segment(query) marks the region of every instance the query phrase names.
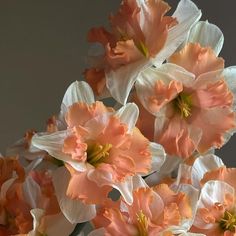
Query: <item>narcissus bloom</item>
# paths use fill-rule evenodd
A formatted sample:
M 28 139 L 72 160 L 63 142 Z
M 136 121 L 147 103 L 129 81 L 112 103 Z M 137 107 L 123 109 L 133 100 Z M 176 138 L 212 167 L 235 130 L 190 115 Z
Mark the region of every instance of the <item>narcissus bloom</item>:
M 54 190 L 52 183 L 52 179 L 49 171 L 30 171 L 27 173 L 20 165 L 17 159 L 5 157 L 0 159 L 1 174 L 0 193 L 0 235 L 8 236 L 13 235 L 31 236 L 40 235 L 46 235 L 50 236 L 57 235 L 67 235 L 72 232 L 75 226 L 70 223 L 61 212 Z M 62 227 L 56 226 L 56 222 L 60 222 Z
M 187 232 L 191 225 L 192 218 L 194 213 L 191 205 L 194 201 L 196 205 L 197 195 L 197 191 L 188 186 L 191 193 L 191 202 L 188 194 L 181 191 L 177 192 L 172 191 L 167 185 L 163 184 L 155 187 L 153 189 L 149 188 L 139 188 L 133 192 L 133 196 L 134 200 L 132 205 L 128 205 L 123 201 L 121 200 L 120 206 L 111 208 L 107 207 L 99 211 L 98 216 L 93 220 L 96 230 L 89 235 L 121 235 L 134 236 L 138 235 L 147 236 L 156 236 L 161 235 L 165 236 L 179 234 L 182 232 Z
M 189 0 L 181 0 L 173 17 L 164 15 L 170 10 L 169 4 L 162 0 L 123 0 L 119 10 L 115 15 L 110 15 L 111 31 L 108 31 L 102 27 L 98 28 L 94 28 L 89 32 L 88 37 L 89 42 L 100 44 L 102 47 L 101 52 L 95 52 L 90 55 L 91 63 L 91 68 L 85 71 L 85 77 L 97 94 L 103 94 L 106 86 L 112 97 L 122 104 L 126 103 L 129 93 L 136 80 L 137 74 L 142 70 L 154 64 L 160 64 L 173 53 L 186 38 L 190 27 L 201 17 L 201 11 Z
M 149 142 L 140 132 L 135 126 L 138 115 L 138 110 L 136 105 L 132 104 L 128 104 L 117 111 L 107 107 L 103 103 L 94 101 L 93 94 L 90 87 L 84 82 L 76 82 L 72 85 L 77 89 L 73 90 L 70 86 L 69 91 L 77 91 L 76 94 L 80 94 L 76 103 L 65 108 L 64 118 L 67 125 L 67 129 L 49 134 L 37 134 L 33 137 L 32 142 L 38 148 L 46 151 L 51 155 L 64 162 L 71 175 L 67 188 L 67 196 L 72 199 L 91 205 L 104 203 L 107 199 L 109 192 L 115 187 L 130 205 L 132 202 L 132 192 L 136 185 L 138 185 L 136 175 L 146 175 L 160 168 L 165 158 L 165 154 L 163 148 L 159 145 Z M 72 97 L 67 90 L 66 95 L 63 100 L 63 104 L 68 104 L 68 96 Z
M 204 153 L 211 148 L 220 148 L 227 140 L 232 133 L 235 127 L 234 96 L 233 92 L 235 87 L 234 83 L 236 68 L 232 67 L 224 69 L 224 60 L 216 56 L 215 52 L 209 47 L 203 47 L 197 43 L 188 43 L 182 50 L 171 56 L 168 63 L 156 68 L 148 69 L 141 73 L 136 84 L 137 95 L 143 106 L 152 114 L 156 116 L 154 137 L 155 141 L 163 145 L 167 153 L 172 156 L 178 156 L 184 158 L 189 158 L 195 150 L 200 153 Z
M 235 197 L 235 189 L 227 183 L 220 181 L 210 181 L 205 184 L 202 189 L 197 209 L 198 207 L 197 211 L 191 232 L 202 233 L 208 236 L 234 236 L 236 233 L 236 220 Z

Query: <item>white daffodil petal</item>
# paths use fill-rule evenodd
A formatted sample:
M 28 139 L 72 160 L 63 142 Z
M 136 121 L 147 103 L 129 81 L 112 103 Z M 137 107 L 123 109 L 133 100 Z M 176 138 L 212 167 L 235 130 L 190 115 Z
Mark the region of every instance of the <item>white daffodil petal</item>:
M 165 161 L 162 166 L 160 170 L 161 171 L 157 171 L 145 178 L 145 182 L 151 187 L 156 185 L 160 183 L 161 180 L 165 177 L 170 176 L 172 172 L 176 169 L 181 162 L 182 161 L 180 158 L 176 157 L 169 157 L 167 154 Z
M 166 154 L 164 148 L 163 149 L 162 145 L 152 142 L 150 142 L 150 145 L 149 145 L 152 158 L 151 166 L 151 170 L 150 173 L 154 172 L 155 171 L 160 171 L 161 168 L 164 163 L 166 158 Z
M 195 233 L 183 232 L 185 233 L 182 233 L 178 236 L 207 236 L 205 234 L 201 234 Z
M 223 46 L 224 41 L 224 37 L 222 32 L 216 25 L 212 24 L 207 21 L 201 21 L 199 22 L 193 26 L 189 34 L 187 41 L 187 43 L 201 43 L 199 44 L 203 47 L 211 47 L 214 51 L 217 56 L 218 56 Z
M 152 110 L 151 106 L 150 105 L 150 98 L 152 97 L 156 97 L 157 95 L 155 92 L 155 87 L 158 80 L 162 81 L 166 86 L 172 81 L 176 81 L 174 80 L 180 81 L 183 85 L 188 86 L 188 85 L 193 83 L 195 79 L 195 76 L 191 73 L 187 72 L 184 68 L 170 63 L 166 63 L 166 64 L 159 66 L 156 68 L 149 68 L 139 74 L 135 87 L 136 89 L 137 95 L 140 101 L 147 111 L 148 111 L 155 116 L 161 116 L 159 110 Z M 162 101 L 162 107 L 163 107 L 168 103 L 171 101 L 167 99 L 164 101 Z
M 38 235 L 37 228 L 39 227 L 41 219 L 42 218 L 44 214 L 44 210 L 40 209 L 32 209 L 30 212 L 33 218 L 33 230 L 30 232 L 29 232 L 27 236 L 36 236 Z
M 122 107 L 116 112 L 115 113 L 116 116 L 118 116 L 121 122 L 127 124 L 128 126 L 128 131 L 130 134 L 133 130 L 137 121 L 139 114 L 139 110 L 136 104 L 134 103 L 128 103 Z
M 64 114 L 67 113 L 68 107 L 69 107 L 75 103 L 79 102 L 83 102 L 87 104 L 91 104 L 95 102 L 94 96 L 93 92 L 91 88 L 86 82 L 82 81 L 75 81 L 67 89 L 62 101 L 61 108 L 61 116 L 65 117 L 64 116 Z
M 24 198 L 28 204 L 29 204 L 32 209 L 38 207 L 37 204 L 39 200 L 41 197 L 41 190 L 39 185 L 35 182 L 31 176 L 28 176 L 22 186 Z
M 226 194 L 231 194 L 229 195 L 235 196 L 235 191 L 233 187 L 224 182 L 220 181 L 208 181 L 203 187 L 201 191 L 201 194 L 197 205 L 198 209 L 202 208 L 206 208 L 209 209 L 216 203 L 224 203 Z M 214 227 L 214 224 L 209 224 L 211 223 L 206 224 L 204 220 L 196 215 L 194 222 L 194 226 L 195 226 L 202 229 L 208 229 Z
M 133 178 L 129 176 L 129 177 L 126 178 L 125 181 L 118 183 L 113 183 L 111 184 L 113 188 L 117 189 L 120 193 L 124 199 L 127 204 L 131 205 L 133 202 L 133 194 L 132 196 L 133 188 Z
M 201 179 L 205 176 L 203 175 L 208 172 L 219 168 L 223 166 L 224 166 L 224 164 L 222 160 L 220 158 L 213 154 L 209 154 L 207 155 L 201 156 L 196 159 L 192 167 L 191 181 L 192 181 L 193 186 L 199 189 L 201 188 L 200 183 Z
M 233 108 L 235 112 L 236 110 L 236 66 L 232 66 L 230 67 L 229 67 L 225 69 L 224 68 L 223 75 L 224 79 L 226 82 L 229 88 L 233 94 L 234 95 L 234 99 Z
M 53 183 L 58 202 L 61 210 L 65 216 L 72 224 L 76 223 L 80 223 L 88 221 L 92 219 L 96 216 L 96 210 L 95 205 L 87 205 L 82 202 L 79 200 L 73 200 L 68 197 L 67 197 L 66 193 L 70 178 L 70 174 L 65 167 L 59 167 L 53 174 Z
M 89 236 L 105 236 L 106 231 L 105 230 L 104 228 L 101 228 L 94 230 L 87 235 Z
M 65 131 L 60 131 L 50 134 L 35 134 L 32 139 L 32 145 L 33 145 L 38 148 L 46 151 L 52 156 L 59 160 L 60 160 L 69 164 L 75 169 L 78 171 L 85 171 L 86 169 L 86 164 L 82 162 L 78 162 L 72 159 L 70 155 L 65 154 L 62 150 L 63 150 L 64 140 L 70 135 L 70 131 L 68 130 L 63 130 Z
M 115 100 L 122 104 L 126 103 L 130 92 L 136 80 L 139 73 L 139 72 L 145 70 L 149 65 L 150 67 L 150 63 L 147 59 L 143 59 L 133 63 L 131 63 L 121 67 L 114 71 L 112 70 L 106 73 L 106 85 L 112 96 Z
M 192 211 L 192 218 L 183 220 L 180 227 L 181 228 L 187 231 L 190 229 L 193 223 L 195 214 L 196 214 L 198 198 L 199 198 L 199 191 L 195 188 L 192 186 L 188 184 L 181 184 L 178 189 L 180 192 L 184 192 L 187 195 L 190 202 L 191 209 Z
M 44 221 L 44 227 L 46 228 L 45 233 L 48 236 L 61 236 L 70 235 L 70 233 L 72 233 L 76 225 L 77 224 L 71 224 L 65 217 L 62 213 L 58 213 L 60 214 L 45 216 Z
M 157 66 L 158 65 L 162 64 L 168 57 L 172 55 L 179 46 L 185 41 L 189 31 L 192 26 L 193 25 L 199 20 L 201 16 L 201 12 L 193 2 L 189 0 L 181 0 L 179 3 L 177 8 L 173 15 L 177 20 L 178 24 L 169 30 L 168 36 L 166 41 L 165 46 L 157 56 L 153 60 L 153 64 Z

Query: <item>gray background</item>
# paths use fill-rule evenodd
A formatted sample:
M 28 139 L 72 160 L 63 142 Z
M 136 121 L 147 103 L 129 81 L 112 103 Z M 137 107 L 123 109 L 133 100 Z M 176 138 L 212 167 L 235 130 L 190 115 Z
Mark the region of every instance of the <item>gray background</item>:
M 67 87 L 72 81 L 83 79 L 81 74 L 85 66 L 86 56 L 89 45 L 86 42 L 86 34 L 90 27 L 107 24 L 107 16 L 112 10 L 115 11 L 120 2 L 119 0 L 66 0 L 62 1 L 46 0 L 0 0 L 0 106 L 1 110 L 0 115 L 0 152 L 4 153 L 5 147 L 18 139 L 22 137 L 27 129 L 33 128 L 39 131 L 45 127 L 45 122 L 50 115 L 58 113 L 62 97 Z M 194 0 L 201 10 L 202 8 L 203 15 L 202 19 L 207 19 L 221 28 L 225 36 L 225 43 L 221 55 L 225 58 L 227 66 L 236 64 L 236 26 L 235 28 L 236 15 L 235 10 L 236 4 L 235 0 L 219 1 L 221 0 Z M 236 150 L 236 137 L 233 137 L 229 143 L 222 148 L 219 152 L 225 163 L 236 167 L 236 161 L 233 154 Z M 178 1 L 174 0 L 167 1 L 175 8 Z

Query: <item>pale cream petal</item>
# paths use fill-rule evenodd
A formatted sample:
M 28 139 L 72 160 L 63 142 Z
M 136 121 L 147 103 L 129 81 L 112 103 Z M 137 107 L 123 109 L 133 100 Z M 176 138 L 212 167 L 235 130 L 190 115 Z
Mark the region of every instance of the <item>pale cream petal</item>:
M 189 0 L 181 0 L 179 3 L 177 8 L 173 15 L 173 17 L 177 17 L 178 24 L 170 29 L 168 35 L 167 40 L 165 46 L 153 61 L 154 66 L 155 65 L 159 65 L 163 63 L 166 59 L 174 53 L 179 46 L 183 43 L 187 36 L 189 31 L 193 24 L 197 22 L 200 18 L 202 14 L 201 13 L 201 12 L 193 2 Z
M 201 43 L 199 44 L 203 47 L 211 47 L 214 51 L 217 56 L 218 56 L 223 46 L 224 41 L 224 37 L 222 32 L 216 25 L 212 24 L 207 21 L 201 21 L 199 22 L 193 26 L 188 36 L 187 42 L 185 43 Z
M 38 133 L 33 136 L 32 141 L 32 145 L 33 145 L 38 148 L 46 151 L 52 156 L 59 160 L 60 160 L 69 164 L 78 171 L 85 171 L 87 167 L 85 163 L 76 161 L 72 159 L 70 155 L 65 154 L 62 150 L 63 150 L 64 140 L 70 135 L 71 131 L 67 130 L 63 130 L 65 131 L 60 131 L 50 134 L 40 134 Z
M 80 223 L 88 221 L 94 218 L 96 214 L 96 210 L 95 205 L 87 205 L 82 202 L 78 200 L 73 200 L 68 197 L 67 197 L 66 193 L 70 178 L 70 174 L 65 167 L 59 167 L 53 174 L 53 183 L 58 202 L 61 210 L 65 216 L 72 224 L 76 223 Z
M 150 148 L 152 159 L 151 166 L 151 170 L 149 174 L 155 171 L 160 171 L 161 168 L 164 163 L 166 158 L 166 154 L 164 149 L 162 145 L 152 142 L 150 142 Z
M 192 174 L 191 179 L 193 186 L 199 189 L 201 188 L 200 183 L 201 179 L 205 176 L 203 175 L 208 172 L 219 168 L 223 166 L 224 166 L 224 164 L 222 160 L 220 158 L 213 154 L 209 154 L 207 155 L 201 156 L 196 159 L 192 167 Z
M 79 102 L 83 102 L 87 104 L 91 104 L 95 102 L 94 96 L 93 92 L 91 88 L 86 82 L 82 81 L 75 81 L 68 87 L 62 101 L 61 108 L 61 115 L 64 116 L 68 109 L 72 104 Z
M 140 72 L 144 70 L 148 67 L 152 65 L 150 63 L 147 59 L 143 59 L 136 62 L 128 64 L 119 68 L 115 70 L 111 70 L 108 72 L 106 72 L 106 85 L 110 93 L 115 100 L 122 104 L 126 103 L 131 90 L 136 80 L 139 73 Z
M 40 209 L 32 209 L 30 212 L 33 218 L 33 230 L 27 234 L 29 235 L 27 236 L 36 236 L 38 235 L 37 228 L 39 227 L 41 219 L 42 218 L 44 214 L 44 210 Z
M 226 82 L 229 88 L 233 94 L 234 95 L 234 99 L 233 108 L 235 112 L 236 110 L 236 66 L 232 66 L 230 67 L 229 67 L 224 70 L 222 76 L 223 74 L 224 79 Z
M 121 122 L 127 124 L 128 128 L 128 132 L 131 133 L 134 128 L 137 121 L 139 115 L 139 111 L 138 106 L 134 103 L 128 103 L 122 107 L 116 112 L 115 113 L 116 116 L 118 116 Z
M 58 213 L 60 214 L 53 215 L 49 215 L 44 217 L 44 221 L 45 223 L 44 227 L 46 228 L 45 233 L 48 236 L 63 236 L 70 235 L 70 233 L 72 233 L 76 225 L 77 224 L 71 224 L 65 217 L 62 213 Z
M 208 181 L 203 187 L 201 191 L 201 193 L 197 207 L 200 209 L 201 208 L 208 208 L 212 207 L 215 203 L 223 203 L 225 199 L 225 194 L 230 194 L 231 196 L 235 196 L 235 189 L 226 183 L 221 181 Z M 194 221 L 194 226 L 201 229 L 209 229 L 213 227 L 213 224 L 206 224 L 200 216 L 199 218 L 197 214 Z

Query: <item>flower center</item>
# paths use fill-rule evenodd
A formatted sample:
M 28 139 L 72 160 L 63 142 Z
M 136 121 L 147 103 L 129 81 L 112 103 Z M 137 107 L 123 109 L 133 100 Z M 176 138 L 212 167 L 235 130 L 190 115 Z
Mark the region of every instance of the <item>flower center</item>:
M 184 93 L 180 93 L 174 100 L 173 102 L 174 104 L 175 109 L 180 113 L 182 118 L 188 118 L 191 114 L 192 103 L 191 99 L 191 95 L 186 94 Z
M 229 231 L 234 232 L 236 225 L 236 214 L 228 211 L 225 211 L 223 218 L 221 219 L 219 223 L 221 228 L 225 231 Z
M 105 160 L 109 155 L 110 149 L 112 148 L 112 144 L 105 144 L 103 145 L 95 143 L 91 143 L 93 144 L 88 144 L 87 153 L 87 162 L 96 167 L 97 166 L 101 163 L 105 161 Z
M 142 210 L 138 213 L 137 214 L 138 228 L 138 232 L 139 232 L 138 236 L 148 236 L 148 219 L 142 211 Z

